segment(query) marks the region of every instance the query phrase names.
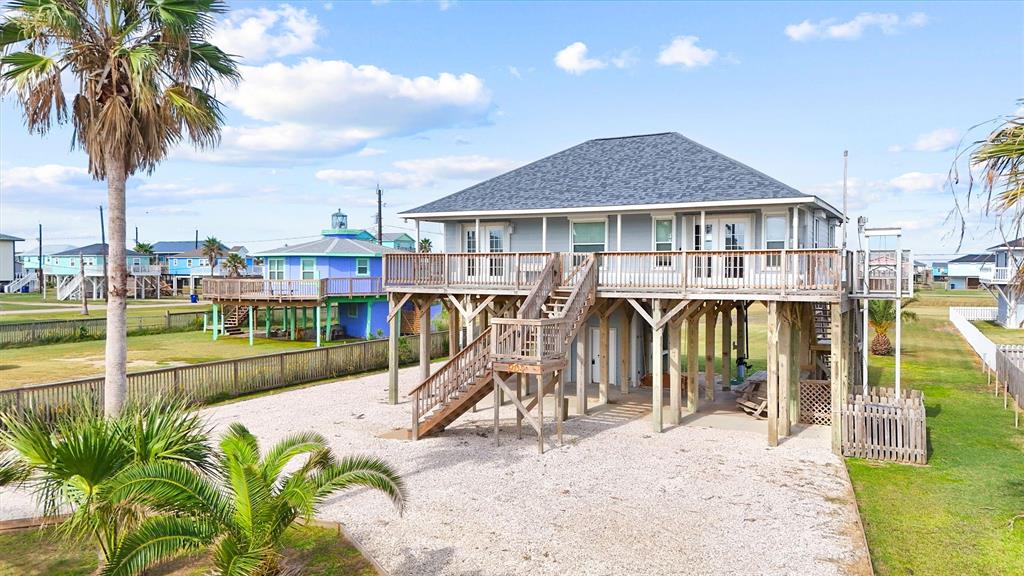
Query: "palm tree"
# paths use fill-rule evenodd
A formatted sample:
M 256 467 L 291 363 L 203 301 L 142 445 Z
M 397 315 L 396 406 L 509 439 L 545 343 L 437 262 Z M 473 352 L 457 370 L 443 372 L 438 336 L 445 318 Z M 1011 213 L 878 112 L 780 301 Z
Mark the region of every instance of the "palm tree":
M 210 268 L 210 277 L 214 276 L 214 271 L 218 260 L 224 255 L 224 245 L 215 237 L 207 237 L 202 244 L 199 251 L 209 264 Z
M 418 251 L 422 253 L 430 253 L 432 250 L 432 241 L 428 238 L 422 238 L 418 244 Z
M 213 575 L 278 575 L 282 533 L 299 518 L 310 519 L 318 506 L 329 496 L 339 491 L 358 486 L 373 488 L 386 494 L 401 513 L 405 499 L 404 482 L 389 465 L 373 457 L 351 457 L 336 461 L 323 436 L 315 433 L 300 433 L 285 438 L 261 457 L 257 439 L 240 423 L 231 424 L 221 441 L 216 470 L 210 475 L 205 475 L 188 466 L 172 462 L 159 462 L 137 467 L 119 478 L 111 493 L 115 498 L 138 502 L 161 514 L 148 517 L 124 538 L 103 571 L 103 576 L 116 576 L 136 574 L 166 559 L 207 546 L 212 546 Z M 295 459 L 303 459 L 296 468 L 289 465 Z
M 233 252 L 228 254 L 223 263 L 224 267 L 227 268 L 231 277 L 239 277 L 247 268 L 246 259 L 237 253 Z
M 150 403 L 144 406 L 129 405 L 116 417 L 104 417 L 92 402 L 83 402 L 58 417 L 52 426 L 36 413 L 8 412 L 0 415 L 0 486 L 20 486 L 31 490 L 37 497 L 44 514 L 50 515 L 70 510 L 70 514 L 59 527 L 65 535 L 78 539 L 91 539 L 97 547 L 101 563 L 106 564 L 127 533 L 142 520 L 142 509 L 127 500 L 110 498 L 108 488 L 120 477 L 135 467 L 160 462 L 173 462 L 182 467 L 197 472 L 211 468 L 207 431 L 204 422 L 180 401 Z
M 151 255 L 154 253 L 152 244 L 143 242 L 137 242 L 133 248 L 134 251 L 145 255 Z
M 893 349 L 888 333 L 894 326 L 896 322 L 896 306 L 894 300 L 873 300 L 869 301 L 868 316 L 869 325 L 874 330 L 874 336 L 871 343 L 871 354 L 882 356 L 891 354 Z M 902 321 L 909 322 L 917 319 L 916 313 L 907 309 L 908 306 L 917 301 L 915 297 L 903 301 L 903 307 L 901 315 Z
M 74 129 L 72 143 L 86 152 L 92 177 L 107 181 L 109 250 L 104 409 L 109 414 L 118 414 L 124 403 L 126 391 L 126 329 L 125 190 L 127 178 L 140 170 L 150 173 L 183 138 L 200 148 L 214 145 L 219 141 L 222 118 L 220 103 L 211 93 L 218 81 L 236 82 L 240 77 L 234 59 L 206 41 L 214 29 L 214 15 L 226 10 L 222 0 L 178 0 L 158 3 L 149 0 L 19 0 L 6 4 L 0 24 L 0 94 L 16 93 L 29 133 L 47 133 L 55 119 L 61 125 L 69 120 L 65 93 L 75 93 L 69 111 Z M 63 77 L 74 77 L 77 90 L 64 91 Z

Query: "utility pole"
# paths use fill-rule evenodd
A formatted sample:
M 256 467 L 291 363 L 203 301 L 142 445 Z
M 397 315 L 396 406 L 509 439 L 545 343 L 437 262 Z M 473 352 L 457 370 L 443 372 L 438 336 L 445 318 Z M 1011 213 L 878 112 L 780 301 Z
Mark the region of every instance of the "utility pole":
M 843 213 L 841 225 L 842 235 L 842 246 L 844 253 L 847 246 L 847 237 L 846 239 L 848 217 L 847 214 L 847 186 L 848 164 L 848 150 L 844 150 L 843 159 L 843 186 L 842 190 L 843 198 Z
M 105 224 L 103 212 L 103 207 L 101 204 L 99 207 L 100 216 L 101 232 L 101 244 L 106 244 L 105 237 Z
M 383 244 L 382 222 L 382 191 L 379 185 L 377 187 L 377 236 L 378 244 L 381 245 Z
M 82 306 L 81 314 L 86 316 L 89 314 L 85 286 L 84 257 L 81 251 L 79 254 L 80 268 L 80 298 Z
M 42 247 L 43 237 L 41 222 L 38 226 L 38 269 L 37 273 L 39 277 L 40 289 L 42 299 L 45 300 L 46 296 L 46 287 L 44 270 L 43 265 L 43 251 Z
M 135 227 L 135 245 L 137 246 L 139 243 L 138 227 L 136 225 Z
M 195 234 L 194 249 L 198 249 L 199 245 L 199 233 L 196 229 Z

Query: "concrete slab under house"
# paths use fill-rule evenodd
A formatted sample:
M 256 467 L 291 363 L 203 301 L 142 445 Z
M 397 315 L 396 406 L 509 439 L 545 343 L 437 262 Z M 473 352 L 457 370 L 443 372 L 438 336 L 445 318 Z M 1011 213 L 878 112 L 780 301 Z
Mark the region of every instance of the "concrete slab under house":
M 431 254 L 391 252 L 383 253 L 383 288 L 390 303 L 391 357 L 397 358 L 397 324 L 411 302 L 422 326 L 430 324 L 430 306 L 439 302 L 449 311 L 451 361 L 432 372 L 428 361 L 421 362 L 421 384 L 411 391 L 411 438 L 443 432 L 490 394 L 516 406 L 516 435 L 527 424 L 543 452 L 553 422 L 555 440 L 561 441 L 563 419 L 571 412 L 582 415 L 613 401 L 612 389 L 625 396 L 649 385 L 651 430 L 659 432 L 716 406 L 717 394 L 727 390 L 736 406 L 767 425 L 768 444 L 774 446 L 797 426 L 829 425 L 833 451 L 843 450 L 842 410 L 848 396 L 863 385 L 866 304 L 869 299 L 898 299 L 913 293 L 913 258 L 899 246 L 899 229 L 862 229 L 868 251 L 852 253 L 843 244 L 848 218 L 836 207 L 674 132 L 591 140 L 400 214 L 416 224 L 417 242 L 422 221 L 443 225 L 444 252 Z M 750 334 L 749 311 L 756 302 L 766 307 L 767 366 L 756 374 L 746 373 Z M 396 359 L 390 369 L 390 402 L 398 402 Z M 545 414 L 545 397 L 554 395 L 554 413 Z M 589 383 L 597 383 L 596 400 L 583 393 Z M 895 246 L 880 245 L 873 236 L 895 238 Z M 495 411 L 494 441 L 504 433 Z

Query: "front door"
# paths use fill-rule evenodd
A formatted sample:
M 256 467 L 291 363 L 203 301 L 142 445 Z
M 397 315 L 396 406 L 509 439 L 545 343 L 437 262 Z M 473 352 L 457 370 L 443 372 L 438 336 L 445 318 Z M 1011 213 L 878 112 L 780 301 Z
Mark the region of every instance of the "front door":
M 704 221 L 704 229 L 702 234 L 699 216 L 694 218 L 693 231 L 693 245 L 695 250 L 716 251 L 745 251 L 752 245 L 750 218 L 746 216 L 705 216 Z M 691 262 L 693 268 L 692 273 L 695 278 L 713 279 L 715 285 L 740 285 L 748 270 L 747 255 L 720 255 L 704 257 L 695 257 Z
M 466 225 L 463 232 L 463 251 L 470 253 L 490 253 L 494 254 L 506 252 L 505 228 L 503 224 L 480 224 L 479 229 L 480 238 L 477 238 L 478 227 L 474 225 Z M 504 258 L 486 257 L 482 256 L 469 259 L 466 263 L 466 272 L 467 276 L 479 279 L 497 279 L 503 277 L 506 271 Z
M 591 364 L 591 383 L 599 383 L 600 379 L 600 368 L 598 363 L 600 350 L 600 328 L 590 328 L 591 335 L 590 352 L 591 356 L 590 360 Z M 618 342 L 616 328 L 609 327 L 609 383 L 613 385 L 617 383 L 616 373 L 617 359 L 617 348 Z

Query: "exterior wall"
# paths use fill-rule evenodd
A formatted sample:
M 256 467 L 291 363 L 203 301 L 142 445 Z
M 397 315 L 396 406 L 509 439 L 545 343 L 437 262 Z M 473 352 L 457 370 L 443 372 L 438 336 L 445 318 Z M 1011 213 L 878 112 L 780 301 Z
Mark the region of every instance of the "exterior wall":
M 606 236 L 605 251 L 654 251 L 653 213 L 622 213 L 621 247 L 617 245 L 619 215 L 614 213 L 590 215 L 547 216 L 547 245 L 542 239 L 543 217 L 516 218 L 497 220 L 480 220 L 481 237 L 485 226 L 497 223 L 505 227 L 506 251 L 517 252 L 565 252 L 571 250 L 570 223 L 575 220 L 591 220 L 604 218 L 606 222 Z M 705 210 L 705 221 L 730 216 L 748 221 L 747 249 L 765 249 L 763 225 L 765 214 L 786 215 L 787 248 L 832 247 L 837 241 L 837 231 L 829 229 L 836 222 L 816 217 L 813 211 L 799 209 L 795 211 L 798 217 L 796 243 L 792 241 L 794 209 L 784 207 L 769 207 L 763 209 L 743 210 Z M 694 232 L 700 217 L 700 212 L 656 212 L 657 217 L 673 216 L 675 220 L 673 246 L 675 250 L 694 250 Z M 464 230 L 475 226 L 475 220 L 444 221 L 444 251 L 449 252 L 464 252 Z M 815 238 L 815 221 L 819 221 L 818 238 Z
M 996 290 L 997 296 L 997 322 L 1006 328 L 1017 329 L 1024 327 L 1024 305 L 1018 301 L 1008 300 L 1003 290 Z
M 978 276 L 973 276 L 969 277 L 965 276 L 957 276 L 949 275 L 947 282 L 947 288 L 951 290 L 954 289 L 967 289 L 969 285 L 968 282 L 968 278 L 972 278 L 976 279 Z
M 6 283 L 14 280 L 15 272 L 15 241 L 9 240 L 2 240 L 0 243 L 0 283 Z
M 301 279 L 301 259 L 306 258 L 314 258 L 317 275 L 319 279 L 334 278 L 363 277 L 382 277 L 382 259 L 378 256 L 365 256 L 369 261 L 369 274 L 364 276 L 356 275 L 356 260 L 364 257 L 344 256 L 285 256 L 281 257 L 265 256 L 263 260 L 264 277 L 269 277 L 269 267 L 268 260 L 282 258 L 285 263 L 285 280 L 296 280 Z

